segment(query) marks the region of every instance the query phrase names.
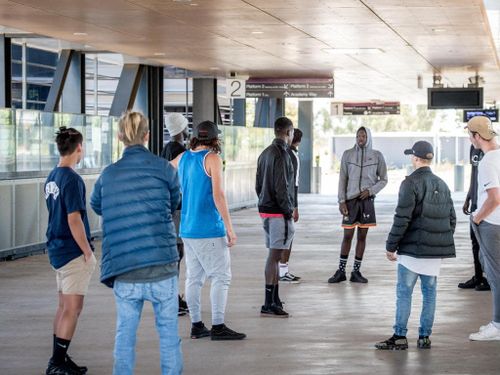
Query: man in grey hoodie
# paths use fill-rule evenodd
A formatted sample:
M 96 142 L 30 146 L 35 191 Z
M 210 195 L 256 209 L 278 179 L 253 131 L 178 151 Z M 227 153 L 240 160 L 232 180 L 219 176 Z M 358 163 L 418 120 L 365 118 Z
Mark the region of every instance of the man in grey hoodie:
M 387 170 L 385 161 L 381 152 L 372 149 L 372 140 L 370 130 L 361 126 L 356 133 L 356 143 L 354 147 L 345 151 L 342 156 L 339 180 L 338 199 L 340 212 L 343 216 L 342 225 L 344 229 L 344 235 L 341 248 L 339 267 L 335 273 L 327 282 L 332 283 L 338 283 L 346 280 L 346 266 L 354 233 L 357 227 L 357 238 L 355 259 L 350 281 L 354 282 L 367 283 L 367 279 L 362 276 L 360 269 L 365 249 L 368 228 L 376 226 L 376 221 L 374 203 L 375 195 L 387 185 Z

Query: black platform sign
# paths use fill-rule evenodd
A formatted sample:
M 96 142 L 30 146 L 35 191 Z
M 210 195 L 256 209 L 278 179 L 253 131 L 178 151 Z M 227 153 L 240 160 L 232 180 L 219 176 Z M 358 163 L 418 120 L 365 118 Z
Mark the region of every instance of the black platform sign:
M 343 103 L 343 115 L 400 115 L 400 102 L 359 102 L 357 103 Z
M 251 98 L 334 98 L 334 83 L 333 79 L 315 78 L 289 78 L 291 79 L 252 78 L 246 82 L 246 97 Z

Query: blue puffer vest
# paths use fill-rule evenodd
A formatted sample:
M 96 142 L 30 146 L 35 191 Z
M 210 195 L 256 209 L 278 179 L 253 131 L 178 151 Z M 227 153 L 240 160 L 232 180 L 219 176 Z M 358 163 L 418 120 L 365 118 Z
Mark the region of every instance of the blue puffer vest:
M 116 276 L 132 270 L 157 265 L 169 264 L 178 261 L 175 229 L 172 219 L 172 214 L 178 206 L 180 200 L 179 183 L 176 170 L 165 160 L 154 155 L 141 145 L 126 147 L 120 160 L 104 169 L 97 181 L 91 196 L 90 205 L 97 214 L 102 216 L 103 239 L 102 243 L 101 282 L 112 288 Z

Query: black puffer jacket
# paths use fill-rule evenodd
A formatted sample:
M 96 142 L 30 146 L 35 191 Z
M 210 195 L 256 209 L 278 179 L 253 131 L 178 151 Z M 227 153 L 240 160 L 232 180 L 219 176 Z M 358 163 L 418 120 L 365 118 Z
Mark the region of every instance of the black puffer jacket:
M 290 156 L 287 151 L 288 146 L 283 140 L 276 138 L 261 154 L 258 159 L 256 179 L 256 192 L 258 196 L 258 209 L 260 213 L 274 213 L 283 214 L 287 219 L 291 218 L 294 207 L 294 189 L 295 185 L 294 178 L 294 170 Z
M 398 253 L 418 258 L 442 258 L 455 257 L 455 248 L 453 235 L 456 223 L 456 217 L 449 189 L 444 181 L 432 173 L 430 167 L 423 167 L 416 170 L 402 182 L 399 193 L 399 197 L 393 224 L 386 243 L 386 250 L 392 252 L 397 251 Z

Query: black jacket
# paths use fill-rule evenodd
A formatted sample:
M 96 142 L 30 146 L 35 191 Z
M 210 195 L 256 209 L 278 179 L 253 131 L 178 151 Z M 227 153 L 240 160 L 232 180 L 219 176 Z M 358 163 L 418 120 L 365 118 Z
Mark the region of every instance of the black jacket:
M 398 203 L 392 227 L 386 243 L 386 250 L 418 258 L 442 258 L 455 257 L 455 248 L 453 235 L 456 224 L 456 217 L 450 192 L 445 182 L 434 174 L 429 167 L 423 167 L 416 170 L 402 182 L 399 193 Z
M 295 185 L 294 176 L 294 170 L 290 156 L 287 151 L 288 147 L 283 140 L 276 138 L 261 154 L 258 159 L 256 179 L 256 192 L 258 196 L 258 209 L 260 213 L 276 213 L 283 214 L 287 219 L 291 218 L 294 207 L 294 189 Z
M 287 148 L 287 151 L 291 160 L 294 172 L 293 178 L 294 184 L 294 207 L 297 208 L 298 206 L 298 194 L 297 177 L 298 169 L 299 165 L 298 164 L 299 162 L 297 158 L 294 153 L 298 153 L 298 151 L 295 147 L 291 146 Z

